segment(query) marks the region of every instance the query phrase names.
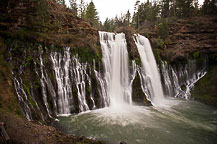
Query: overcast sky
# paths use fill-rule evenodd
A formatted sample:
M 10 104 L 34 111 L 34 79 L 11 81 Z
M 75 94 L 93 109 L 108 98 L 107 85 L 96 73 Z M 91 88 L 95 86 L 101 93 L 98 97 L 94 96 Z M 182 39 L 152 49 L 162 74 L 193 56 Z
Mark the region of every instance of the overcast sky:
M 109 18 L 113 18 L 117 15 L 120 16 L 122 12 L 124 14 L 128 11 L 126 10 L 130 10 L 131 14 L 133 14 L 134 5 L 136 1 L 137 0 L 93 0 L 93 1 L 95 5 L 101 21 L 104 22 L 107 17 Z M 85 3 L 88 3 L 92 0 L 84 0 Z M 199 4 L 202 4 L 204 0 L 199 0 Z M 147 1 L 145 0 L 139 0 L 142 2 Z M 80 0 L 78 0 L 76 1 L 80 2 Z M 68 3 L 68 0 L 65 1 Z

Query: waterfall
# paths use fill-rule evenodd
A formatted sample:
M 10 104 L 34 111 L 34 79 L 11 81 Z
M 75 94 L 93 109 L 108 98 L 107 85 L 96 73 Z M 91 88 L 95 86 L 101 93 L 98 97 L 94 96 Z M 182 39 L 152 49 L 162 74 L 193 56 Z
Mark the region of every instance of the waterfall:
M 73 95 L 72 97 L 71 82 L 69 76 L 69 64 L 71 60 L 70 57 L 69 52 L 69 48 L 66 48 L 66 50 L 64 53 L 63 58 L 61 54 L 61 53 L 52 52 L 51 54 L 51 58 L 55 75 L 56 80 L 57 84 L 57 90 L 58 98 L 57 102 L 58 108 L 58 113 L 61 114 L 70 114 L 70 101 L 72 101 Z
M 178 64 L 178 66 L 172 66 L 170 65 L 166 62 L 162 62 L 161 67 L 162 79 L 164 90 L 165 95 L 172 97 L 177 97 L 181 98 L 190 99 L 190 93 L 191 89 L 193 89 L 195 83 L 204 76 L 206 75 L 207 71 L 207 62 L 206 58 L 201 62 L 203 63 L 196 61 L 198 60 L 187 60 L 189 61 L 185 64 Z
M 26 92 L 25 92 L 23 87 L 20 83 L 16 78 L 13 78 L 15 88 L 18 98 L 20 106 L 21 107 L 23 112 L 27 119 L 28 120 L 32 120 L 31 112 L 31 108 L 29 108 L 33 106 L 29 103 L 28 98 Z M 22 80 L 21 81 L 22 83 Z
M 73 90 L 77 97 L 79 113 L 90 109 L 88 105 L 87 100 L 86 87 L 91 85 L 91 81 L 86 71 L 87 67 L 87 64 L 81 64 L 78 59 L 74 56 L 70 56 L 70 47 L 66 47 L 63 54 L 56 52 L 52 52 L 50 56 L 53 66 L 54 74 L 57 84 L 57 93 L 58 97 L 57 102 L 58 110 L 58 114 L 62 115 L 63 114 L 71 114 L 74 110 L 75 112 L 75 96 L 73 96 Z M 90 93 L 90 98 L 93 104 L 93 108 L 95 108 L 95 102 L 94 102 L 91 94 Z M 75 85 L 75 87 L 72 86 Z
M 103 32 L 99 32 L 102 51 L 103 56 L 102 60 L 104 65 L 104 77 L 107 94 L 107 95 L 110 99 L 110 106 L 115 106 L 123 104 L 130 104 L 132 103 L 131 94 L 131 90 L 129 76 L 129 70 L 128 57 L 127 46 L 125 36 L 126 35 L 122 33 L 118 34 Z
M 139 100 L 143 101 L 145 98 L 155 106 L 164 106 L 168 104 L 164 96 L 171 97 L 179 97 L 189 99 L 190 97 L 190 91 L 196 82 L 206 74 L 206 62 L 197 64 L 196 60 L 189 60 L 186 65 L 179 65 L 171 66 L 164 61 L 160 67 L 161 77 L 148 39 L 140 35 L 135 35 L 134 40 L 136 45 L 142 62 L 141 66 L 136 64 L 135 60 L 129 61 L 125 33 L 120 33 L 118 34 L 106 32 L 99 32 L 102 55 L 103 70 L 95 70 L 95 60 L 93 60 L 93 66 L 89 63 L 82 63 L 79 59 L 79 57 L 72 54 L 73 48 L 67 47 L 60 50 L 54 49 L 49 50 L 45 47 L 40 46 L 31 53 L 31 48 L 25 50 L 23 59 L 10 58 L 10 63 L 12 64 L 13 68 L 12 72 L 14 85 L 18 98 L 21 109 L 28 120 L 40 119 L 44 121 L 52 119 L 59 115 L 67 115 L 110 106 L 116 110 L 128 108 L 132 103 L 132 92 L 134 80 L 139 78 L 140 82 L 137 86 L 141 85 L 141 89 L 139 91 L 143 92 Z M 32 71 L 28 71 L 31 69 L 35 69 Z
M 135 42 L 137 46 L 138 50 L 142 63 L 142 68 L 140 76 L 143 80 L 141 81 L 144 81 L 144 85 L 145 85 L 143 89 L 146 89 L 146 94 L 149 100 L 150 99 L 152 103 L 152 104 L 157 106 L 162 104 L 164 100 L 164 96 L 162 87 L 159 73 L 157 65 L 152 51 L 151 46 L 148 39 L 143 36 L 139 35 L 135 35 Z

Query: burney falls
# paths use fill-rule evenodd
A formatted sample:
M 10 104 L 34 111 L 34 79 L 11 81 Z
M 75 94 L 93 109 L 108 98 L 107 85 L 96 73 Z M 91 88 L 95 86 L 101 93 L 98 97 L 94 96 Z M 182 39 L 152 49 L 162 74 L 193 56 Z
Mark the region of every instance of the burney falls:
M 0 0 L 0 143 L 5 144 L 144 144 L 217 144 L 217 27 L 216 22 L 217 2 L 213 0 L 135 0 L 130 1 L 78 0 Z

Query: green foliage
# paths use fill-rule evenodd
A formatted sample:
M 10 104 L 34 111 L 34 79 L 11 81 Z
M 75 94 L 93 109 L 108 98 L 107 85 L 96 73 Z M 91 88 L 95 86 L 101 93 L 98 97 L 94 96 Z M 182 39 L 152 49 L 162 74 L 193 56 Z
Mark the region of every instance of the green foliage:
M 129 10 L 128 10 L 125 16 L 125 20 L 124 20 L 128 26 L 130 25 L 131 21 L 131 15 Z
M 33 84 L 33 88 L 36 89 L 40 88 L 41 86 L 40 80 L 38 79 L 34 81 Z
M 163 38 L 162 40 L 160 37 L 158 37 L 155 42 L 156 42 L 156 46 L 160 48 L 163 48 L 164 44 Z
M 99 25 L 99 20 L 98 13 L 93 2 L 90 2 L 88 5 L 86 10 L 85 13 L 84 19 L 88 22 L 89 22 L 90 25 L 94 27 L 98 27 Z
M 24 88 L 25 93 L 26 91 L 27 96 L 30 96 L 30 89 L 25 83 L 23 86 Z
M 169 16 L 169 12 L 170 0 L 162 0 L 162 7 L 161 16 L 164 18 Z
M 193 16 L 197 14 L 199 9 L 198 8 L 198 0 L 162 0 L 162 6 L 161 15 L 163 18 L 175 16 L 178 17 L 189 17 Z
M 104 21 L 103 28 L 101 28 L 105 31 L 108 31 L 113 32 L 115 29 L 115 21 L 112 19 L 110 19 L 106 18 L 105 23 Z
M 142 63 L 140 58 L 136 58 L 135 60 L 136 64 L 141 66 Z
M 148 1 L 140 4 L 139 5 L 137 0 L 135 7 L 136 6 L 133 18 L 133 22 L 132 22 L 135 27 L 138 28 L 146 21 L 150 21 L 152 22 L 156 21 L 160 11 L 160 4 L 159 6 L 156 2 L 152 3 Z
M 197 51 L 192 54 L 192 55 L 194 59 L 198 58 L 200 55 L 201 54 Z
M 193 97 L 198 100 L 202 102 L 210 105 L 217 106 L 217 97 L 216 92 L 217 94 L 216 83 L 217 77 L 216 75 L 217 67 L 216 65 L 212 65 L 209 70 L 207 74 L 195 84 L 195 86 L 192 92 L 192 97 Z
M 153 51 L 157 64 L 161 65 L 162 64 L 162 60 L 160 55 L 161 51 L 160 49 L 153 49 Z
M 198 4 L 198 0 L 163 0 L 151 2 L 149 0 L 141 4 L 139 0 L 137 0 L 134 7 L 134 14 L 132 20 L 132 26 L 137 29 L 142 26 L 150 24 L 152 25 L 158 23 L 161 19 L 162 18 L 171 18 L 175 17 L 180 18 L 192 17 L 193 16 L 198 15 L 200 10 Z M 216 5 L 214 5 L 214 0 L 205 0 L 206 4 L 204 7 L 204 13 L 216 13 Z
M 20 116 L 22 116 L 22 113 L 20 109 L 16 109 L 15 113 Z
M 217 11 L 217 9 L 216 0 L 205 0 L 203 5 L 202 8 L 202 13 L 208 15 L 216 15 Z
M 0 31 L 0 35 L 2 35 L 7 39 L 6 41 L 7 45 L 10 45 L 12 41 L 13 42 L 16 38 L 16 40 L 27 41 L 36 42 L 41 39 L 42 40 L 46 41 L 48 39 L 48 35 L 45 33 L 36 32 L 31 30 L 29 30 L 22 28 L 24 29 L 20 29 L 14 32 L 2 31 Z
M 160 37 L 160 38 L 164 40 L 168 38 L 169 32 L 169 27 L 167 23 L 166 22 L 162 22 L 164 23 L 159 24 L 158 30 L 158 34 Z
M 100 56 L 95 54 L 90 48 L 80 48 L 76 47 L 72 49 L 71 50 L 71 54 L 73 55 L 77 55 L 81 62 L 87 62 L 92 63 L 93 59 L 97 59 L 96 60 L 100 59 Z

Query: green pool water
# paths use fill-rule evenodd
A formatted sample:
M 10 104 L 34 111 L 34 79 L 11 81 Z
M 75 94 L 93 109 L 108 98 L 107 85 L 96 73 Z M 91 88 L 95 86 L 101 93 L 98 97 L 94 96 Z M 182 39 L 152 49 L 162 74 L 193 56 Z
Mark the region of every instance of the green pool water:
M 175 100 L 174 105 L 162 108 L 154 107 L 132 106 L 126 105 L 126 106 L 107 108 L 96 110 L 90 111 L 76 115 L 72 115 L 67 117 L 59 117 L 59 121 L 55 122 L 55 126 L 62 131 L 66 133 L 71 134 L 78 136 L 85 136 L 94 139 L 100 139 L 105 141 L 110 144 L 119 144 L 121 140 L 124 141 L 128 144 L 217 144 L 217 108 L 212 107 L 193 101 L 183 101 Z

